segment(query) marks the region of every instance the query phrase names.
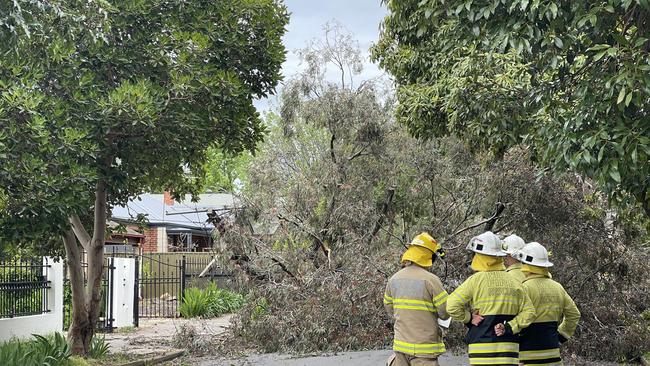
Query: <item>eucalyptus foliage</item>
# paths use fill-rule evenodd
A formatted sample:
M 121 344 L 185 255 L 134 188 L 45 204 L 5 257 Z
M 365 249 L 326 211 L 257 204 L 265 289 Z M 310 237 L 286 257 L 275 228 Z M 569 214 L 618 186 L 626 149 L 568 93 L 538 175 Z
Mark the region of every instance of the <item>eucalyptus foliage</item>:
M 478 151 L 490 151 L 500 155 L 510 146 L 524 144 L 533 148 L 532 158 L 559 172 L 569 169 L 592 179 L 617 203 L 637 201 L 650 216 L 650 120 L 648 114 L 650 87 L 650 65 L 648 55 L 650 48 L 650 3 L 646 0 L 550 1 L 532 0 L 457 0 L 446 1 L 424 0 L 385 1 L 390 12 L 383 22 L 380 40 L 374 47 L 373 55 L 399 84 L 397 116 L 416 137 L 426 138 L 452 134 L 460 136 Z

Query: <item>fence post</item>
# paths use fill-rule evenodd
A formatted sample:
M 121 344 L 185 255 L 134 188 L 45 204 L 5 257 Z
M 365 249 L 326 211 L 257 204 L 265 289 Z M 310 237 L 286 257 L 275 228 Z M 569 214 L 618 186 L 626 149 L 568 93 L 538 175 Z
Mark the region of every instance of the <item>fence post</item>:
M 184 295 L 186 284 L 186 259 L 185 255 L 182 256 L 181 269 L 181 286 L 180 303 L 184 302 Z
M 114 257 L 111 257 L 109 261 L 109 271 L 108 276 L 109 274 L 108 288 L 109 296 L 107 320 L 107 330 L 110 334 L 113 330 L 113 325 L 114 319 L 113 308 L 114 286 L 114 272 L 115 268 L 114 263 Z
M 135 257 L 134 291 L 133 316 L 133 321 L 134 327 L 139 327 L 139 272 L 140 268 L 139 263 L 139 257 L 137 254 Z

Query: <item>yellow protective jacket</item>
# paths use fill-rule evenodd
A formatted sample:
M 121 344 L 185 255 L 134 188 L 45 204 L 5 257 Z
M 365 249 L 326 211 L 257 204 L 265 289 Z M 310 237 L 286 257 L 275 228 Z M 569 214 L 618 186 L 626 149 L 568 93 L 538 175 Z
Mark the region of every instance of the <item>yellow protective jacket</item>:
M 520 263 L 516 263 L 512 265 L 508 267 L 507 267 L 506 271 L 511 275 L 521 282 L 525 280 L 526 276 L 525 275 L 522 271 L 522 264 Z
M 543 275 L 537 274 L 529 274 L 523 283 L 524 290 L 530 298 L 536 310 L 536 317 L 532 324 L 521 333 L 520 344 L 520 359 L 522 363 L 530 365 L 562 365 L 559 346 L 561 340 L 565 340 L 573 336 L 580 317 L 580 313 L 573 300 L 567 293 L 561 284 Z
M 504 270 L 478 272 L 471 276 L 450 295 L 447 304 L 447 310 L 453 319 L 466 324 L 468 330 L 465 340 L 468 346 L 470 365 L 519 365 L 519 353 L 518 333 L 535 319 L 535 310 L 529 298 L 525 293 L 521 283 Z M 497 337 L 494 330 L 496 323 L 509 323 L 513 334 Z M 485 318 L 478 326 L 471 325 L 471 314 L 476 311 Z
M 440 354 L 445 352 L 445 348 L 437 321 L 439 317 L 443 320 L 450 318 L 446 311 L 446 302 L 448 294 L 444 289 L 439 278 L 425 269 L 416 265 L 409 265 L 402 269 L 390 278 L 387 284 L 384 296 L 384 306 L 389 315 L 394 318 L 394 335 L 393 350 L 405 354 L 423 358 L 437 358 Z

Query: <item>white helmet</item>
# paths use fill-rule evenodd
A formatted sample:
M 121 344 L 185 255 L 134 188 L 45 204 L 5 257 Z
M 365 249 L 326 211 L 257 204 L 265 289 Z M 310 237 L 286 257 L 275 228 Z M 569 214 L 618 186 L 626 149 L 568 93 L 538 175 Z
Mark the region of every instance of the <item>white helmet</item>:
M 527 244 L 521 249 L 514 254 L 513 257 L 523 263 L 539 267 L 551 267 L 554 265 L 548 259 L 548 253 L 545 247 L 536 242 L 532 242 Z
M 506 254 L 512 255 L 517 251 L 523 248 L 526 244 L 524 240 L 520 237 L 516 235 L 513 234 L 503 239 L 503 248 Z
M 493 233 L 489 231 L 472 238 L 466 248 L 471 251 L 489 256 L 502 257 L 506 256 L 506 253 L 502 249 L 502 243 L 498 236 Z

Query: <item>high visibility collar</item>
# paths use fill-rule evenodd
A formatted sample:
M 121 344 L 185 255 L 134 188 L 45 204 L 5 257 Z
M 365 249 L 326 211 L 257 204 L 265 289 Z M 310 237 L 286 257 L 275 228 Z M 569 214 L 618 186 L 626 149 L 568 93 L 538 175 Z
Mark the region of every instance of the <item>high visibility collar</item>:
M 406 251 L 403 255 L 401 261 L 403 264 L 406 260 L 414 263 L 421 267 L 426 268 L 431 267 L 433 263 L 432 259 L 433 253 L 432 251 L 424 247 L 412 245 Z
M 488 256 L 480 253 L 475 253 L 472 262 L 471 267 L 474 271 L 478 272 L 493 271 L 501 271 L 505 270 L 505 266 L 503 262 L 503 258 L 499 257 Z
M 517 269 L 521 269 L 522 267 L 522 263 L 516 263 L 507 267 L 506 271 L 511 271 Z
M 534 266 L 526 264 L 522 264 L 522 272 L 526 273 L 527 279 L 532 278 L 540 278 L 542 277 L 551 278 L 551 275 L 548 269 L 543 267 Z

